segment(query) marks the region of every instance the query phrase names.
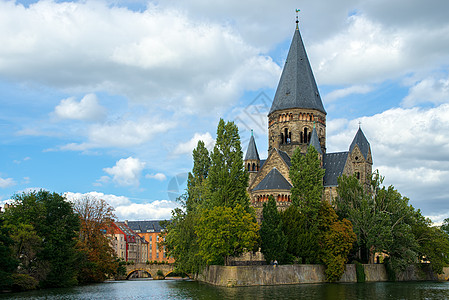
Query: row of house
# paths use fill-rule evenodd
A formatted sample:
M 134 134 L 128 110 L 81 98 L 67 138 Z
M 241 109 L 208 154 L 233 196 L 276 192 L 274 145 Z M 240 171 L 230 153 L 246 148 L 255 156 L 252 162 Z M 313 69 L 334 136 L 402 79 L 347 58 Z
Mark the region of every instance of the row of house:
M 173 263 L 174 259 L 166 255 L 165 247 L 159 247 L 159 244 L 164 229 L 160 226 L 159 221 L 125 221 L 123 222 L 112 222 L 110 227 L 106 231 L 106 235 L 110 240 L 111 245 L 116 253 L 117 257 L 121 258 L 125 261 L 130 261 L 137 263 L 145 263 L 148 261 L 152 261 Z

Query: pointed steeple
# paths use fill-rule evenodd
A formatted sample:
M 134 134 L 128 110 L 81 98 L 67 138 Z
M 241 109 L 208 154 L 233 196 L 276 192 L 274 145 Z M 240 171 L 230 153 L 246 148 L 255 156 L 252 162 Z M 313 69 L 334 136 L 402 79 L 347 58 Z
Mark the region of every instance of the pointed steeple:
M 272 106 L 270 110 L 269 114 L 279 110 L 294 108 L 299 108 L 316 109 L 326 114 L 314 77 L 298 27 L 297 27 L 295 31 L 287 58 L 276 92 Z
M 367 159 L 367 157 L 370 147 L 370 145 L 359 125 L 359 128 L 350 146 L 349 150 L 351 153 L 357 144 L 361 152 L 365 159 Z
M 311 145 L 316 149 L 318 153 L 322 155 L 323 154 L 321 148 L 321 147 L 317 133 L 315 126 L 314 125 L 311 135 L 311 139 L 309 145 Z
M 253 134 L 253 132 L 251 129 L 251 136 L 246 154 L 245 158 L 245 162 L 247 160 L 260 160 L 257 149 L 255 141 Z

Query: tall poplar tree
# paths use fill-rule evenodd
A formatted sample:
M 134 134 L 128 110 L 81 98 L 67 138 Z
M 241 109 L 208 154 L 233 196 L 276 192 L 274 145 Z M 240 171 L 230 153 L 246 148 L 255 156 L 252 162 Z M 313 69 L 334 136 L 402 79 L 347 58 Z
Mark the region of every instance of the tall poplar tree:
M 223 119 L 220 119 L 217 129 L 217 137 L 214 149 L 211 155 L 211 164 L 208 176 L 209 204 L 210 207 L 221 206 L 234 207 L 239 203 L 245 210 L 249 210 L 249 197 L 246 190 L 248 183 L 249 176 L 244 167 L 243 160 L 243 153 L 241 148 L 240 139 L 238 132 L 238 127 L 232 122 L 225 123 Z
M 276 203 L 273 196 L 269 195 L 269 201 L 263 204 L 262 216 L 262 223 L 260 229 L 261 246 L 261 250 L 268 264 L 271 261 L 277 260 L 281 263 L 285 262 L 285 257 L 287 246 L 287 239 L 282 229 L 282 222 L 280 214 L 277 208 Z
M 187 188 L 187 192 L 186 209 L 188 212 L 192 211 L 205 200 L 206 194 L 206 187 L 205 180 L 207 179 L 211 163 L 211 160 L 209 156 L 209 152 L 205 146 L 204 142 L 200 140 L 197 144 L 197 147 L 193 151 L 193 167 L 192 172 L 189 172 L 188 177 Z

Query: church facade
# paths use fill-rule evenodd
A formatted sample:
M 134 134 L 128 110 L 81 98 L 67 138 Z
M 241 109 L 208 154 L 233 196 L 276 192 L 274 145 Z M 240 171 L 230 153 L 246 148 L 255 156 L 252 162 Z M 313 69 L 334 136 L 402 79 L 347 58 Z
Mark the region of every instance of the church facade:
M 245 157 L 245 166 L 249 173 L 249 185 L 248 189 L 251 200 L 251 205 L 255 208 L 259 219 L 263 205 L 271 194 L 276 201 L 278 209 L 283 210 L 291 204 L 291 193 L 292 183 L 289 176 L 289 171 L 291 164 L 290 159 L 297 147 L 305 154 L 309 145 L 313 145 L 318 152 L 322 167 L 326 170 L 323 180 L 324 190 L 323 200 L 331 201 L 337 194 L 337 179 L 341 174 L 350 175 L 355 174 L 361 182 L 366 183 L 369 179 L 372 172 L 372 157 L 370 145 L 360 127 L 346 152 L 326 153 L 326 114 L 298 27 L 297 25 L 283 70 L 268 117 L 268 157 L 264 160 L 260 159 L 255 140 L 252 134 Z

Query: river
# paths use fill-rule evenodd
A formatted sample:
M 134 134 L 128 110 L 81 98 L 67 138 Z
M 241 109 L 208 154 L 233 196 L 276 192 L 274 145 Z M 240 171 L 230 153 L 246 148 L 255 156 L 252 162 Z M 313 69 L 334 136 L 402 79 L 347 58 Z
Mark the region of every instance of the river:
M 449 282 L 368 283 L 358 284 L 311 284 L 280 286 L 267 286 L 232 288 L 215 287 L 210 285 L 188 280 L 165 280 L 159 281 L 148 279 L 140 280 L 118 281 L 71 288 L 43 290 L 23 293 L 5 294 L 0 294 L 0 299 L 65 299 L 69 300 L 76 299 L 164 299 L 266 299 L 270 300 L 279 299 L 349 299 L 374 299 L 378 300 L 389 299 L 405 299 L 409 300 L 420 299 L 449 299 Z

